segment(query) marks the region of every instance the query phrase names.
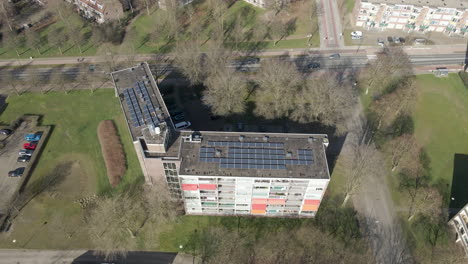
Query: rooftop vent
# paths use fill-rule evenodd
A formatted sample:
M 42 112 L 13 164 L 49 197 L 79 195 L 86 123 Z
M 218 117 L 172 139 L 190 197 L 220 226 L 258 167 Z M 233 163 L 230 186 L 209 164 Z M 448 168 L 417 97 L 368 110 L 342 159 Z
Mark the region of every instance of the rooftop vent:
M 159 126 L 155 127 L 155 133 L 156 135 L 160 135 L 161 134 L 161 130 Z
M 312 143 L 316 140 L 312 137 L 309 137 L 308 140 L 309 143 Z
M 263 136 L 263 141 L 266 142 L 268 141 L 269 137 L 267 136 Z
M 200 133 L 193 133 L 191 136 L 191 141 L 194 142 L 200 142 L 202 141 L 202 137 Z
M 244 139 L 244 136 L 242 135 L 240 137 L 239 135 L 239 140 L 241 143 Z
M 292 153 L 291 152 L 287 152 L 286 155 L 287 158 L 291 158 L 292 157 Z
M 215 156 L 219 156 L 217 157 L 221 156 L 221 152 L 222 154 L 221 150 L 217 149 L 215 154 L 217 155 Z

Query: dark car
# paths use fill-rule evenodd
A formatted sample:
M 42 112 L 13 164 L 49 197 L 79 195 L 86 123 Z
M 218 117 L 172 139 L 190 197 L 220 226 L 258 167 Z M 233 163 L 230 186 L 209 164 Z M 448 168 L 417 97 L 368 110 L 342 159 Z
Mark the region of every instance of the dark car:
M 340 54 L 336 53 L 337 54 L 333 54 L 329 56 L 329 59 L 332 60 L 340 59 L 341 55 L 340 57 Z
M 260 58 L 254 57 L 249 57 L 251 58 L 247 58 L 241 61 L 244 63 L 247 64 L 256 64 L 260 62 Z
M 23 175 L 25 168 L 26 167 L 22 167 L 18 168 L 14 170 L 8 172 L 8 176 L 11 177 L 21 177 Z
M 389 43 L 393 43 L 394 41 L 393 37 L 389 36 L 388 35 L 387 40 Z
M 316 69 L 320 68 L 320 63 L 314 62 L 307 65 L 309 66 L 306 66 L 310 69 Z
M 21 156 L 17 158 L 17 162 L 23 162 L 21 163 L 29 162 L 31 158 L 30 156 L 24 155 L 22 156 Z
M 12 132 L 12 130 L 8 129 L 0 129 L 0 134 L 3 135 L 10 135 Z

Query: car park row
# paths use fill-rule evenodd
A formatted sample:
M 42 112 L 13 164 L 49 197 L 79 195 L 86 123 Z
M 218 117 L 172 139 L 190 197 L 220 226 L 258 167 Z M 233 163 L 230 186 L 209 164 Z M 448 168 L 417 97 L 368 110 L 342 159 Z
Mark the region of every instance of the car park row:
M 31 134 L 27 134 L 24 138 L 27 142 L 23 144 L 23 149 L 20 149 L 18 153 L 19 157 L 17 158 L 17 162 L 20 163 L 26 163 L 30 161 L 33 154 L 37 146 L 38 142 L 41 138 L 41 134 L 39 133 L 35 133 Z M 8 172 L 8 176 L 11 177 L 21 177 L 23 174 L 26 168 L 24 167 L 19 167 L 15 169 Z M 1 134 L 5 130 L 9 131 L 9 133 L 3 135 L 9 135 L 13 132 L 12 131 L 8 129 L 4 129 L 0 131 Z

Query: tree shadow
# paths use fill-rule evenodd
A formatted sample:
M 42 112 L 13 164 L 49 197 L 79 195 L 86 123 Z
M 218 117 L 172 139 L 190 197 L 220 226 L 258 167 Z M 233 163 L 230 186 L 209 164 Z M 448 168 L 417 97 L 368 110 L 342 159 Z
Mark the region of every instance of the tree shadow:
M 468 177 L 466 177 L 468 174 L 468 154 L 455 153 L 454 156 L 454 166 L 451 186 L 449 208 L 449 218 L 451 218 L 459 212 L 462 208 L 468 204 L 468 196 L 465 194 L 468 189 Z

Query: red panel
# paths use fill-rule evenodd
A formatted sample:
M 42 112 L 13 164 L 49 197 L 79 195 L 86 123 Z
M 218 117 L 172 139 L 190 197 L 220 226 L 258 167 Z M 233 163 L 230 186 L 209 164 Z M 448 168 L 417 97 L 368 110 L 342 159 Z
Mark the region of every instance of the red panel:
M 281 205 L 285 204 L 285 199 L 268 199 L 268 204 Z
M 266 206 L 268 205 L 264 204 L 252 204 L 252 210 L 266 210 Z
M 304 204 L 309 205 L 318 205 L 320 204 L 320 200 L 316 200 L 306 199 L 304 200 Z
M 202 190 L 216 190 L 217 188 L 216 184 L 199 184 L 199 189 Z
M 191 191 L 198 190 L 198 185 L 196 184 L 182 184 L 182 190 L 187 191 Z

